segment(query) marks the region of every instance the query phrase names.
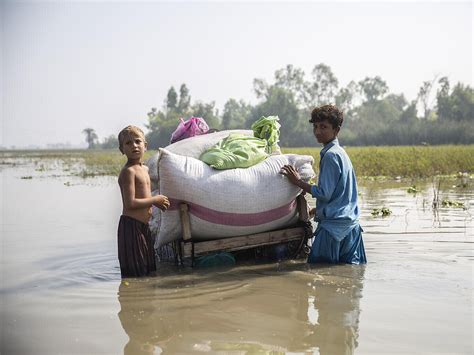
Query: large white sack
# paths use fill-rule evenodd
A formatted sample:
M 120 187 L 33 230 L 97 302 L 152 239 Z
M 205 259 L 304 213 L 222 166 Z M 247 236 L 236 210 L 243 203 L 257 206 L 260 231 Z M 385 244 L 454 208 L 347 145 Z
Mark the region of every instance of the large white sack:
M 214 239 L 251 234 L 282 228 L 296 223 L 298 217 L 295 198 L 303 191 L 289 182 L 287 178 L 279 173 L 283 165 L 290 164 L 295 166 L 304 180 L 309 180 L 314 174 L 312 167 L 313 157 L 293 154 L 273 155 L 262 162 L 249 168 L 241 169 L 216 170 L 196 158 L 174 154 L 165 149 L 160 149 L 160 156 L 158 161 L 159 193 L 167 196 L 171 203 L 170 209 L 160 215 L 160 222 L 155 215 L 151 224 L 160 224 L 159 232 L 156 241 L 156 248 L 181 237 L 182 233 L 179 211 L 179 203 L 186 202 L 189 206 L 189 211 L 192 237 L 196 240 Z
M 199 158 L 201 154 L 212 146 L 216 144 L 221 140 L 225 138 L 231 133 L 238 133 L 247 136 L 253 136 L 253 130 L 225 130 L 192 137 L 178 141 L 165 147 L 165 149 L 173 153 L 190 157 Z M 159 152 L 158 152 L 148 159 L 145 164 L 149 167 L 149 173 L 151 180 L 152 190 L 157 189 L 158 170 L 157 167 Z

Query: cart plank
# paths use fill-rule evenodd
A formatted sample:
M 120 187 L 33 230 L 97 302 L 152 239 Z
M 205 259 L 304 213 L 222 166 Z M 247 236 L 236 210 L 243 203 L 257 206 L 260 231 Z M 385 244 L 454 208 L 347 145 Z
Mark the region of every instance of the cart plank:
M 194 256 L 196 256 L 217 251 L 226 251 L 228 252 L 252 248 L 256 247 L 281 243 L 295 240 L 299 240 L 304 237 L 305 229 L 300 227 L 286 229 L 267 232 L 257 234 L 206 241 L 182 242 L 183 257 L 187 257 L 192 256 L 193 252 L 192 248 L 194 247 Z

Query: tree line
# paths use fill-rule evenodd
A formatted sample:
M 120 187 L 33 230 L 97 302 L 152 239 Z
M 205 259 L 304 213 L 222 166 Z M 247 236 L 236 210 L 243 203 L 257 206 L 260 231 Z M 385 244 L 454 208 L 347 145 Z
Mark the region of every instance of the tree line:
M 446 76 L 434 78 L 421 84 L 417 97 L 409 102 L 403 94 L 391 93 L 385 81 L 379 76 L 365 78 L 341 87 L 337 78 L 328 65 L 322 63 L 315 66 L 308 77 L 302 69 L 290 65 L 275 71 L 273 81 L 269 83 L 262 79 L 256 78 L 253 82 L 253 90 L 258 100 L 257 104 L 252 105 L 244 101 L 230 98 L 225 104 L 221 114 L 215 106 L 215 102 L 205 103 L 198 101 L 193 103 L 186 84 L 181 85 L 178 93 L 174 87 L 170 88 L 161 108 L 151 108 L 147 115 L 147 138 L 150 148 L 154 149 L 168 145 L 171 134 L 178 125 L 180 116 L 185 119 L 192 116 L 204 118 L 210 127 L 220 129 L 249 129 L 252 123 L 263 116 L 279 115 L 281 126 L 280 145 L 284 147 L 298 147 L 315 145 L 311 127 L 308 122 L 311 110 L 315 107 L 330 103 L 335 104 L 344 111 L 344 123 L 340 135 L 341 144 L 354 146 L 373 145 L 470 144 L 474 143 L 474 133 L 472 129 L 474 101 L 474 91 L 470 86 L 459 83 L 452 85 Z M 112 135 L 99 144 L 104 148 L 110 146 L 114 139 Z

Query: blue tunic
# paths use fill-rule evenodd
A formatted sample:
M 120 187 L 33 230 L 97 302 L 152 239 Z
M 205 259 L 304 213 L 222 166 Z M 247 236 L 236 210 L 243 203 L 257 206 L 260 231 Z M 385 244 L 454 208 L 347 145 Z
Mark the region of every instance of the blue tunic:
M 320 171 L 318 184 L 311 187 L 311 195 L 317 199 L 315 221 L 319 223 L 314 235 L 315 239 L 307 262 L 329 262 L 333 263 L 342 262 L 354 264 L 366 263 L 365 252 L 361 234 L 362 230 L 359 225 L 359 210 L 357 202 L 358 195 L 356 178 L 352 164 L 349 157 L 336 138 L 324 146 L 320 153 Z

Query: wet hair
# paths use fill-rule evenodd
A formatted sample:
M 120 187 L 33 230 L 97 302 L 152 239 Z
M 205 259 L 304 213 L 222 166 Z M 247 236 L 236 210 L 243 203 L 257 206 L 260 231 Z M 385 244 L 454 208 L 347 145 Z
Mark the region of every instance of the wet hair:
M 123 141 L 124 143 L 125 139 L 131 136 L 134 137 L 138 137 L 142 139 L 146 144 L 146 141 L 144 133 L 140 128 L 135 126 L 130 125 L 121 130 L 118 136 L 119 146 L 120 151 L 122 151 L 123 145 Z
M 326 120 L 331 124 L 334 129 L 342 126 L 343 120 L 343 112 L 333 105 L 326 105 L 314 108 L 311 114 L 311 118 L 308 122 L 313 123 L 320 122 Z

